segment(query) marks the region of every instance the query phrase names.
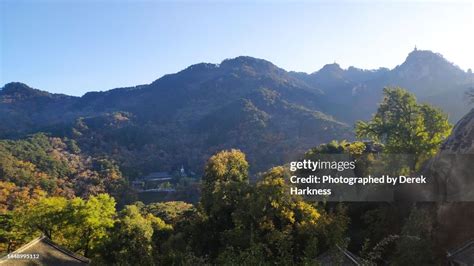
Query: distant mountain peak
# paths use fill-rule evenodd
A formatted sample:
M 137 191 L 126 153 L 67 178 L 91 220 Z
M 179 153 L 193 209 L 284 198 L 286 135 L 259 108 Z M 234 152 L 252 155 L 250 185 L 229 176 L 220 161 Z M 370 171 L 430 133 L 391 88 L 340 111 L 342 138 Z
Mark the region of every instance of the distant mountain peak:
M 13 90 L 17 89 L 22 90 L 20 89 L 28 90 L 32 89 L 32 88 L 25 84 L 21 82 L 12 82 L 5 84 L 3 88 L 0 88 L 0 90 L 4 91 L 7 90 Z
M 225 68 L 235 68 L 250 67 L 256 70 L 260 70 L 279 69 L 279 68 L 269 61 L 262 59 L 252 57 L 248 56 L 239 56 L 239 57 L 228 59 L 223 60 L 221 64 L 220 63 L 220 67 Z
M 440 53 L 436 53 L 431 51 L 432 50 L 420 50 L 415 48 L 412 52 L 409 53 L 405 61 L 406 62 L 408 62 L 416 60 L 436 60 L 444 62 L 448 62 Z
M 197 63 L 199 64 L 195 64 L 188 67 L 184 70 L 182 71 L 205 71 L 214 69 L 218 67 L 218 65 L 210 63 Z
M 337 63 L 335 62 L 331 64 L 327 64 L 322 67 L 319 71 L 319 72 L 324 73 L 324 72 L 331 73 L 340 73 L 345 71 L 340 67 L 341 66 Z
M 0 89 L 1 96 L 2 95 L 16 95 L 31 96 L 35 96 L 41 94 L 45 95 L 49 94 L 49 93 L 32 88 L 25 84 L 20 82 L 12 82 L 5 84 L 3 88 Z
M 275 78 L 283 76 L 286 78 L 287 72 L 267 60 L 246 56 L 239 56 L 239 57 L 223 60 L 220 64 L 204 63 L 200 63 L 192 65 L 183 70 L 173 74 L 166 75 L 158 79 L 151 83 L 152 86 L 161 85 L 165 86 L 181 84 L 180 86 L 189 85 L 195 85 L 202 82 L 228 74 L 230 74 L 241 77 L 244 76 L 251 77 L 255 77 L 259 75 Z
M 69 98 L 73 97 L 61 94 L 55 94 L 33 88 L 23 83 L 19 82 L 12 82 L 5 84 L 3 88 L 0 88 L 0 97 L 5 97 L 15 99 L 27 99 L 39 97 L 56 98 Z
M 340 65 L 334 62 L 334 63 L 325 65 L 318 71 L 312 74 L 312 75 L 316 77 L 320 77 L 326 79 L 328 78 L 333 79 L 344 79 L 345 74 L 345 70 L 340 67 Z
M 409 53 L 405 61 L 401 65 L 396 67 L 394 71 L 400 75 L 416 79 L 421 79 L 425 77 L 429 77 L 433 76 L 446 78 L 450 75 L 460 77 L 464 75 L 464 71 L 457 66 L 445 59 L 441 54 L 433 52 L 429 50 L 420 50 L 415 48 L 412 52 Z

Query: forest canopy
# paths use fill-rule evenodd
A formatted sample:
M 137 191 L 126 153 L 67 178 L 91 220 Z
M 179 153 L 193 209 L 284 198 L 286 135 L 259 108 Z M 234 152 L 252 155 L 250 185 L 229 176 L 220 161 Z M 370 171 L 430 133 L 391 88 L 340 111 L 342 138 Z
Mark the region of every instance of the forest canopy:
M 155 265 L 207 265 L 222 264 L 231 265 L 280 264 L 289 265 L 314 264 L 328 254 L 336 254 L 342 250 L 355 250 L 364 263 L 375 264 L 387 259 L 401 263 L 436 263 L 439 255 L 429 252 L 434 244 L 431 240 L 435 231 L 429 207 L 409 206 L 399 203 L 361 203 L 313 202 L 289 193 L 289 165 L 276 166 L 258 174 L 253 174 L 245 153 L 238 149 L 229 149 L 218 152 L 208 158 L 200 182 L 200 196 L 197 202 L 171 201 L 155 202 L 148 204 L 137 201 L 137 191 L 130 186 L 132 179 L 122 173 L 120 164 L 104 154 L 91 153 L 73 138 L 59 137 L 38 133 L 22 139 L 0 141 L 0 252 L 5 253 L 12 251 L 40 234 L 67 248 L 92 259 L 94 264 Z M 356 132 L 361 141 L 338 140 L 314 147 L 301 155 L 303 159 L 317 161 L 321 155 L 349 155 L 354 164 L 349 166 L 360 176 L 372 170 L 372 165 L 384 164 L 384 154 L 412 154 L 416 160 L 397 162 L 410 171 L 415 171 L 428 159 L 436 153 L 451 130 L 446 114 L 433 106 L 418 103 L 414 95 L 400 88 L 386 88 L 379 108 L 371 120 L 357 122 Z M 183 176 L 179 184 L 186 190 L 188 180 Z M 426 254 L 422 261 L 416 254 Z

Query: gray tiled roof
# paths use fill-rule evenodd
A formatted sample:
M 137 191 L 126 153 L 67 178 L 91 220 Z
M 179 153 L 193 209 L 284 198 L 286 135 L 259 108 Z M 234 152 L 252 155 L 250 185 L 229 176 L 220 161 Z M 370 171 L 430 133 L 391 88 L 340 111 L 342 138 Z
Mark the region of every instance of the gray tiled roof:
M 8 258 L 8 255 L 0 259 L 0 265 L 16 266 L 44 265 L 67 266 L 74 266 L 87 265 L 91 262 L 89 259 L 74 253 L 52 242 L 49 238 L 43 236 L 33 240 L 12 253 L 10 254 L 39 254 L 39 259 L 12 259 Z
M 459 263 L 461 265 L 474 265 L 474 240 L 471 240 L 463 245 L 463 246 L 449 252 L 447 257 L 448 261 L 453 262 Z

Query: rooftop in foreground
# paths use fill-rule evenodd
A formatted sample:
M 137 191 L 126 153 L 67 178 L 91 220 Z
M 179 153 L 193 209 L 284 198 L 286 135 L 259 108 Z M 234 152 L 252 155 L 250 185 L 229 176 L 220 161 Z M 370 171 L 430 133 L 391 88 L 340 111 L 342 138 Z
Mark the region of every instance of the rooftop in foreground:
M 0 265 L 19 266 L 43 265 L 66 266 L 76 266 L 89 265 L 90 261 L 89 259 L 74 253 L 54 243 L 50 239 L 45 236 L 41 236 L 26 244 L 17 250 L 2 258 L 0 258 Z M 30 256 L 30 258 L 19 258 L 22 256 Z

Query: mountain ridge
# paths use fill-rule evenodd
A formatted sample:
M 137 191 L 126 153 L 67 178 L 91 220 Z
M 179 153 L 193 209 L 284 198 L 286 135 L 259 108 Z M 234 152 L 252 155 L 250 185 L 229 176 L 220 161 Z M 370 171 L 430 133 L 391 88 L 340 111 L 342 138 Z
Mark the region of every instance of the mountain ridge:
M 81 96 L 73 96 L 62 93 L 52 93 L 45 90 L 36 89 L 28 86 L 28 85 L 18 81 L 7 82 L 0 90 L 0 93 L 4 87 L 12 84 L 21 84 L 42 92 L 46 92 L 53 95 L 61 95 L 80 98 L 90 93 L 101 93 L 122 90 L 131 90 L 136 89 L 159 82 L 163 79 L 164 80 L 174 75 L 191 71 L 201 70 L 218 69 L 223 66 L 227 67 L 232 66 L 238 66 L 237 62 L 243 65 L 253 62 L 253 65 L 266 65 L 270 68 L 274 68 L 288 73 L 292 76 L 307 75 L 316 75 L 325 72 L 337 71 L 341 73 L 352 73 L 356 72 L 375 73 L 379 71 L 384 72 L 398 70 L 403 67 L 421 59 L 426 58 L 451 65 L 458 73 L 471 74 L 468 69 L 466 72 L 456 65 L 444 58 L 442 54 L 433 52 L 429 50 L 421 50 L 415 49 L 409 53 L 405 60 L 402 64 L 396 66 L 392 69 L 381 67 L 374 69 L 369 69 L 359 68 L 355 66 L 350 66 L 344 70 L 337 62 L 325 64 L 318 70 L 310 73 L 298 71 L 288 71 L 279 67 L 267 60 L 250 56 L 240 56 L 233 58 L 224 59 L 221 63 L 210 63 L 204 62 L 193 64 L 178 72 L 164 75 L 148 84 L 145 84 L 128 87 L 121 87 L 100 91 L 90 91 Z
M 289 72 L 266 60 L 245 56 L 224 60 L 219 64 L 200 63 L 192 65 L 176 73 L 166 75 L 148 84 L 87 93 L 80 97 L 49 93 L 31 88 L 21 83 L 8 83 L 0 91 L 0 136 L 15 138 L 40 131 L 75 139 L 83 147 L 95 155 L 113 154 L 114 158 L 125 168 L 137 168 L 147 171 L 172 167 L 176 164 L 183 164 L 197 171 L 204 159 L 217 150 L 229 148 L 240 148 L 248 154 L 250 162 L 259 170 L 290 160 L 295 156 L 318 144 L 336 139 L 354 139 L 351 125 L 357 120 L 370 118 L 381 98 L 382 88 L 389 84 L 402 86 L 432 102 L 447 106 L 446 111 L 456 117 L 463 114 L 465 107 L 458 104 L 465 86 L 471 85 L 473 75 L 456 68 L 440 55 L 427 51 L 413 51 L 401 65 L 393 69 L 364 70 L 353 67 L 343 69 L 337 64 L 329 64 L 314 73 Z M 440 77 L 447 80 L 428 94 L 425 90 L 440 83 Z M 275 160 L 260 160 L 270 153 Z M 415 73 L 421 69 L 425 75 L 419 76 Z M 422 67 L 426 60 L 426 71 Z

